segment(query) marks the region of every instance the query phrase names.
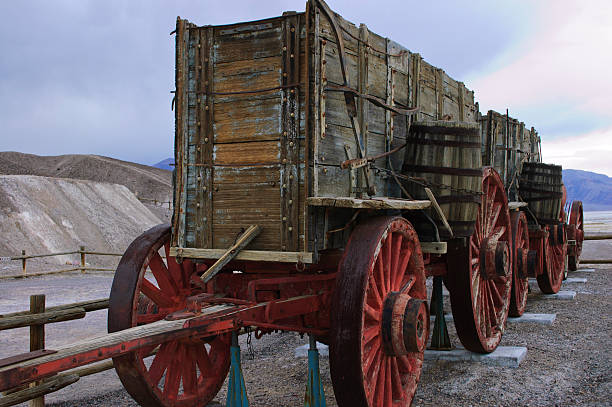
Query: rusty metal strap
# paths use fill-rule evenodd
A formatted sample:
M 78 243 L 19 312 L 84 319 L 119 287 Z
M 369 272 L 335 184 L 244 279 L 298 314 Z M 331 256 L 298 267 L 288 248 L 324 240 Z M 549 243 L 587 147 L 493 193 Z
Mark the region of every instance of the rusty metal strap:
M 368 49 L 380 54 L 387 56 L 394 57 L 400 57 L 407 54 L 410 54 L 410 51 L 406 50 L 400 50 L 400 52 L 395 54 L 380 50 L 370 44 L 355 36 L 342 26 L 341 27 L 342 31 L 346 33 L 347 35 L 355 40 L 360 43 L 364 44 Z
M 426 123 L 420 122 L 414 122 L 411 127 L 411 132 L 446 135 L 451 135 L 455 136 L 460 135 L 470 135 L 474 138 L 480 139 L 478 134 L 479 130 L 478 126 L 475 122 L 474 124 L 469 126 L 451 126 L 440 124 L 434 124 L 430 122 Z M 477 143 L 479 148 L 481 143 Z
M 456 203 L 474 203 L 481 204 L 481 194 L 477 192 L 475 194 L 457 195 L 453 195 L 441 196 L 435 198 L 439 204 Z
M 397 152 L 406 147 L 409 143 L 405 143 L 387 152 L 376 155 L 363 158 L 352 159 L 343 161 L 340 165 L 342 169 L 346 169 L 355 165 L 359 166 L 362 162 L 364 165 L 368 162 L 372 162 L 376 160 L 393 154 Z
M 465 168 L 445 167 L 429 166 L 419 165 L 407 165 L 407 164 L 403 166 L 402 171 L 406 172 L 429 173 L 433 173 L 440 174 L 461 176 L 478 177 L 482 177 L 482 169 L 469 169 Z
M 240 91 L 218 92 L 198 91 L 194 92 L 197 94 L 216 95 L 228 95 L 249 94 L 262 93 L 269 92 L 277 90 L 281 90 L 289 88 L 293 88 L 300 87 L 302 83 L 294 83 L 290 84 L 282 85 L 279 86 L 259 89 Z
M 407 143 L 413 144 L 426 145 L 436 145 L 448 147 L 478 148 L 481 147 L 480 143 L 471 142 L 455 141 L 440 140 L 432 139 L 426 139 L 418 137 L 408 137 L 406 139 Z
M 381 99 L 377 97 L 370 95 L 361 93 L 354 89 L 347 86 L 336 85 L 334 84 L 329 84 L 325 89 L 325 91 L 338 91 L 350 94 L 357 97 L 365 99 L 369 101 L 375 105 L 382 108 L 393 112 L 397 114 L 408 116 L 418 113 L 419 109 L 418 107 L 408 109 L 404 109 L 393 106 L 387 104 Z
M 274 162 L 265 162 L 263 163 L 249 163 L 227 164 L 217 164 L 219 163 L 214 164 L 210 163 L 188 163 L 183 165 L 194 167 L 219 168 L 222 167 L 236 168 L 247 167 L 275 167 L 273 166 L 279 167 L 288 163 Z M 305 164 L 305 161 L 297 161 L 295 162 L 291 162 L 291 164 Z

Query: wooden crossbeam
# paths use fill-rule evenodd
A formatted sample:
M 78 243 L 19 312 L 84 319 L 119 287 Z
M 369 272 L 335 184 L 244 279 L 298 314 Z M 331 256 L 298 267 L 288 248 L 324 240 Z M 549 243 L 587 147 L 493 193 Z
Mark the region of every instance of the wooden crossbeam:
M 244 248 L 261 232 L 261 228 L 257 225 L 251 225 L 240 237 L 235 244 L 231 247 L 209 268 L 202 274 L 201 279 L 204 283 L 208 282 L 211 279 L 228 263 L 237 256 L 240 251 Z

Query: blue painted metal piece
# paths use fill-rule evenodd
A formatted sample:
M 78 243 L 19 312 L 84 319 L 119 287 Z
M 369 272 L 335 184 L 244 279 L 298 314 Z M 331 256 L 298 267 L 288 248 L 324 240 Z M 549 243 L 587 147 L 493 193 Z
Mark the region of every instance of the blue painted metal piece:
M 249 403 L 246 391 L 245 383 L 241 368 L 240 348 L 238 344 L 238 338 L 235 332 L 232 335 L 232 345 L 230 348 L 231 362 L 229 374 L 229 380 L 226 405 L 228 407 L 249 407 Z
M 313 336 L 309 336 L 310 342 L 310 347 L 308 353 L 308 378 L 304 406 L 307 407 L 326 407 L 326 404 L 324 390 L 320 380 L 319 357 L 319 353 L 316 346 L 316 341 Z

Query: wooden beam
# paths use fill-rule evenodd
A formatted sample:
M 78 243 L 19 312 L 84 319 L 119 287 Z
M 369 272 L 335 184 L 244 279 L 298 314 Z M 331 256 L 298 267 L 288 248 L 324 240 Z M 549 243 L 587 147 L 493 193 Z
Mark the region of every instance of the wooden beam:
M 0 368 L 0 392 L 26 383 L 42 379 L 66 370 L 118 356 L 146 346 L 154 345 L 169 341 L 188 337 L 197 332 L 200 327 L 186 328 L 187 321 L 222 311 L 230 311 L 236 307 L 232 305 L 222 304 L 204 308 L 200 315 L 172 321 L 162 320 L 116 332 L 82 340 L 60 349 L 55 353 L 9 365 Z
M 407 210 L 417 210 L 426 208 L 430 206 L 432 202 L 425 200 L 410 200 L 383 198 L 362 199 L 347 197 L 309 197 L 307 200 L 309 206 L 317 206 L 343 208 L 365 209 L 384 210 L 388 209 Z
M 13 406 L 42 396 L 49 393 L 57 391 L 79 380 L 79 376 L 75 374 L 69 375 L 59 375 L 49 380 L 43 382 L 42 384 L 13 393 L 0 398 L 0 407 L 4 407 Z
M 528 203 L 524 202 L 520 202 L 515 201 L 511 202 L 508 202 L 509 211 L 510 210 L 518 210 L 519 208 L 528 206 Z
M 93 300 L 61 305 L 50 307 L 46 307 L 45 312 L 64 310 L 78 308 L 83 308 L 87 312 L 89 312 L 108 308 L 109 300 L 110 299 L 103 299 Z M 32 313 L 29 311 L 22 311 L 0 315 L 0 319 L 5 318 L 23 315 L 29 315 Z
M 229 249 L 209 268 L 204 272 L 200 278 L 205 283 L 209 281 L 226 265 L 237 256 L 239 252 L 247 246 L 261 231 L 261 227 L 257 225 L 250 225 L 233 246 Z
M 586 235 L 584 236 L 584 240 L 608 240 L 612 239 L 612 235 L 608 234 L 604 235 Z
M 289 263 L 302 263 L 309 264 L 313 263 L 313 254 L 309 252 L 293 252 L 271 251 L 249 250 L 243 250 L 235 256 L 235 260 L 250 261 L 284 262 Z M 223 249 L 202 249 L 190 248 L 170 247 L 170 256 L 200 259 L 219 259 L 227 251 Z
M 446 254 L 447 252 L 447 242 L 420 242 L 422 253 L 439 254 Z
M 84 308 L 72 308 L 65 310 L 53 311 L 34 314 L 21 315 L 10 317 L 0 319 L 0 331 L 15 328 L 53 323 L 83 318 L 87 314 Z
M 442 210 L 437 202 L 433 193 L 429 188 L 424 188 L 427 195 L 431 202 L 431 203 L 442 222 L 445 228 L 450 234 L 451 237 L 455 236 L 454 235 L 452 229 L 445 216 Z

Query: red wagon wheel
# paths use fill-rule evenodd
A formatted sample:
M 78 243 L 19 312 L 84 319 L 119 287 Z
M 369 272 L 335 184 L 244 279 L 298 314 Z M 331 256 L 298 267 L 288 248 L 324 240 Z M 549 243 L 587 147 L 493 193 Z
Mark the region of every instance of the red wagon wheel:
M 402 217 L 375 217 L 360 223 L 352 233 L 339 267 L 339 275 L 332 304 L 332 314 L 330 356 L 331 377 L 337 402 L 340 407 L 359 406 L 377 407 L 388 406 L 409 406 L 413 398 L 421 372 L 424 351 L 429 333 L 429 313 L 426 301 L 425 275 L 422 254 L 417 234 L 410 223 Z
M 513 273 L 511 294 L 510 301 L 509 315 L 513 317 L 520 317 L 524 312 L 527 300 L 528 288 L 527 257 L 529 250 L 529 235 L 527 219 L 524 213 L 515 211 L 511 214 L 512 236 L 512 255 Z
M 544 242 L 544 269 L 543 273 L 537 276 L 538 286 L 543 293 L 550 294 L 556 293 L 560 290 L 565 274 L 565 264 L 567 248 L 567 242 L 565 234 L 565 230 L 562 223 L 558 225 L 547 225 L 545 230 L 549 233 Z
M 576 271 L 578 267 L 580 259 L 584 237 L 583 205 L 581 201 L 573 201 L 571 206 L 570 213 L 568 235 L 568 239 L 576 240 L 575 246 L 572 250 L 572 254 L 568 255 L 568 268 L 572 271 Z
M 156 347 L 143 348 L 113 359 L 115 368 L 125 388 L 140 405 L 162 407 L 204 406 L 217 394 L 228 372 L 230 339 L 228 335 L 204 339 L 190 338 L 167 341 Z M 118 266 L 111 290 L 108 317 L 108 331 L 113 332 L 149 323 L 162 319 L 168 314 L 185 308 L 185 301 L 187 297 L 201 292 L 188 282 L 196 266 L 186 259 L 180 265 L 169 254 L 170 225 L 159 225 L 143 233 L 127 249 Z M 165 263 L 159 253 L 163 246 L 167 258 Z
M 484 353 L 492 352 L 500 342 L 505 326 L 509 308 L 512 279 L 511 259 L 509 245 L 511 229 L 508 203 L 503 184 L 497 172 L 490 167 L 486 167 L 483 172 L 483 192 L 481 205 L 475 225 L 475 229 L 466 246 L 457 244 L 449 247 L 447 286 L 450 292 L 451 306 L 457 333 L 461 342 L 467 350 Z

